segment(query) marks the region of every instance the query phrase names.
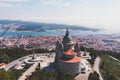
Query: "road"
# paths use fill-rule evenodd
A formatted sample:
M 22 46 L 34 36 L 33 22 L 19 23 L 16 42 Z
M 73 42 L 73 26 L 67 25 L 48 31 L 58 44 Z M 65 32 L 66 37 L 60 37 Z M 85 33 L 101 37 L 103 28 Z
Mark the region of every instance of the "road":
M 99 75 L 100 80 L 104 80 L 101 75 L 99 70 L 99 66 L 101 59 L 102 58 L 98 57 L 96 59 L 93 67 L 94 71 L 96 71 Z
M 37 62 L 35 63 L 28 69 L 20 76 L 18 80 L 25 80 L 27 76 L 31 75 L 31 73 L 35 71 L 36 68 L 39 63 Z
M 81 74 L 74 79 L 76 80 L 88 80 L 89 73 L 85 73 L 87 74 Z
M 4 69 L 7 71 L 11 68 L 17 64 L 22 64 L 25 58 L 26 59 L 31 58 L 29 57 L 33 55 L 33 54 L 29 55 L 28 55 L 17 59 L 7 64 Z M 47 58 L 47 57 L 45 53 L 41 54 L 35 54 L 38 56 L 45 56 L 46 58 L 43 59 L 48 59 L 49 60 L 50 63 L 50 60 L 51 60 L 51 63 L 54 59 L 53 58 L 51 59 L 53 60 Z M 49 53 L 48 52 L 48 54 L 49 54 Z M 53 54 L 53 53 L 52 52 L 52 54 Z M 20 62 L 20 60 L 21 60 L 21 61 Z
M 111 58 L 115 60 L 116 61 L 120 62 L 120 60 L 116 59 L 115 57 L 109 56 Z
M 90 64 L 86 59 L 81 59 L 81 62 L 84 66 L 85 64 L 86 69 L 86 73 L 84 74 L 81 73 L 75 77 L 75 80 L 88 80 L 88 78 L 89 74 L 93 72 Z M 81 68 L 81 67 L 80 66 L 80 68 Z
M 39 61 L 34 63 L 34 64 L 21 75 L 18 80 L 25 80 L 26 78 L 26 76 L 30 76 L 32 73 L 33 72 L 34 72 L 38 64 L 40 63 L 41 67 L 40 66 L 41 69 L 49 65 L 49 63 L 54 61 L 54 57 L 51 57 L 47 58 L 47 56 L 43 56 L 39 57 L 43 60 L 43 62 L 39 62 Z
M 50 54 L 48 52 L 48 55 L 47 54 L 36 54 L 36 56 L 40 58 L 42 61 L 43 62 L 37 61 L 32 63 L 34 64 L 28 69 L 20 76 L 18 80 L 24 80 L 27 78 L 25 77 L 31 75 L 32 72 L 34 72 L 39 62 L 41 66 L 41 68 L 43 68 L 49 65 L 51 63 L 49 62 L 54 62 L 54 58 L 55 56 L 53 52 L 50 56 L 47 56 Z M 7 71 L 14 66 L 18 65 L 16 64 L 22 65 L 23 62 L 28 61 L 31 59 L 33 54 L 29 55 L 28 55 L 21 58 L 19 58 L 13 61 L 6 65 L 4 69 Z
M 7 71 L 14 66 L 19 63 L 19 64 L 23 62 L 19 60 L 22 59 L 27 58 L 32 55 L 27 55 L 29 56 L 25 56 L 21 58 L 19 58 L 7 64 L 4 69 Z

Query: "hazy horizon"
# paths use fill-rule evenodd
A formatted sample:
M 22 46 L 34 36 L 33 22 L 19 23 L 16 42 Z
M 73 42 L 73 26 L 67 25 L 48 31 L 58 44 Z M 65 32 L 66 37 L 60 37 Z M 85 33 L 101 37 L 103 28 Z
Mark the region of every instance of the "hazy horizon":
M 118 0 L 90 0 L 92 1 L 86 0 L 0 0 L 0 19 L 7 20 L 14 20 L 31 21 L 38 22 L 51 23 L 64 24 L 75 25 L 84 26 L 101 29 L 106 29 L 111 31 L 112 32 L 116 32 L 116 33 L 120 32 L 120 1 Z

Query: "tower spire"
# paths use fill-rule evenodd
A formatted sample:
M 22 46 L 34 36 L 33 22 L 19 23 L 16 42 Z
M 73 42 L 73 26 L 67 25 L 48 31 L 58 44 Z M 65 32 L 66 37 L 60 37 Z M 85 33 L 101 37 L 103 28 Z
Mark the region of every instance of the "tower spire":
M 66 31 L 66 36 L 69 36 L 69 32 L 68 27 Z

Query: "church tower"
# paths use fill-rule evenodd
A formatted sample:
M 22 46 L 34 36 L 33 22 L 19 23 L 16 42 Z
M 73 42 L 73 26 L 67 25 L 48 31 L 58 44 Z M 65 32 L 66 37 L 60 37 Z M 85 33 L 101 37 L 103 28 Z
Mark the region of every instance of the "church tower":
M 66 33 L 64 37 L 62 42 L 64 47 L 64 50 L 71 49 L 69 48 L 74 48 L 74 42 L 72 40 L 71 35 L 70 37 L 68 29 L 67 27 Z

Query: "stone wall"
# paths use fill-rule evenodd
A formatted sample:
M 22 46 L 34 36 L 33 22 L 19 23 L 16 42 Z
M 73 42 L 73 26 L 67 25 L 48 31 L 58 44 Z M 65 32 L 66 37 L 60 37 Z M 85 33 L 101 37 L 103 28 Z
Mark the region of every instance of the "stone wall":
M 66 62 L 62 60 L 61 59 L 59 64 L 61 65 L 59 65 L 60 67 L 59 66 L 60 70 L 67 72 L 72 72 L 74 74 L 79 74 L 80 72 L 80 61 L 78 62 L 72 62 L 74 63 L 70 62 Z

